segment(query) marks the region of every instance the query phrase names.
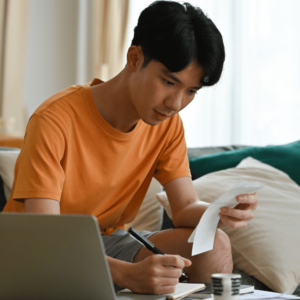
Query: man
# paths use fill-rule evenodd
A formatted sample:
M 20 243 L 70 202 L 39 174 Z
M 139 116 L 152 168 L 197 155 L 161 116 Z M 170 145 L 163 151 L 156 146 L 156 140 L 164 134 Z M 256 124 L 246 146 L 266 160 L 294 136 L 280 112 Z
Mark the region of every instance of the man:
M 136 292 L 161 294 L 173 292 L 183 268 L 191 282 L 209 282 L 211 273 L 232 271 L 231 246 L 228 238 L 224 232 L 217 230 L 213 250 L 191 258 L 191 246 L 187 240 L 207 207 L 196 195 L 190 176 L 183 126 L 178 112 L 190 103 L 200 88 L 216 84 L 221 76 L 225 55 L 222 36 L 211 20 L 205 16 L 201 10 L 187 3 L 181 4 L 171 1 L 159 1 L 152 4 L 141 13 L 131 46 L 128 50 L 126 67 L 115 77 L 105 83 L 95 79 L 91 84 L 72 86 L 52 96 L 39 107 L 30 119 L 26 131 L 24 145 L 16 164 L 13 191 L 4 211 L 31 212 L 52 214 L 69 213 L 94 214 L 98 219 L 106 250 L 107 257 L 114 283 L 120 287 L 126 287 Z M 157 232 L 140 232 L 167 255 L 155 255 L 130 238 L 124 229 L 124 224 L 132 221 L 137 213 L 153 176 L 164 186 L 169 199 L 176 229 Z M 219 228 L 227 225 L 236 228 L 244 227 L 252 217 L 257 205 L 256 195 L 243 195 L 236 198 L 240 203 L 233 209 L 221 208 Z

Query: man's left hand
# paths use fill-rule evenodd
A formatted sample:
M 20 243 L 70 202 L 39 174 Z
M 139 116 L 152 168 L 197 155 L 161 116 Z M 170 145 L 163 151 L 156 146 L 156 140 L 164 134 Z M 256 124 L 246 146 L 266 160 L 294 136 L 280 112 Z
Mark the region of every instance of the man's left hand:
M 223 207 L 221 208 L 219 213 L 220 219 L 218 226 L 219 229 L 223 227 L 228 226 L 232 228 L 240 228 L 245 227 L 248 223 L 254 216 L 254 212 L 257 207 L 258 200 L 255 192 L 254 194 L 242 195 L 237 196 L 236 199 L 239 204 L 234 207 L 235 208 Z

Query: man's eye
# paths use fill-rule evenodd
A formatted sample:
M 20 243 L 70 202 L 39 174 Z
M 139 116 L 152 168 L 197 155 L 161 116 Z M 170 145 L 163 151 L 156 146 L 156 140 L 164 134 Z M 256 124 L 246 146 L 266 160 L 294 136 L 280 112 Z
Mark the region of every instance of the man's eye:
M 165 83 L 168 85 L 174 85 L 174 83 L 167 80 L 165 80 Z
M 194 90 L 190 90 L 190 93 L 193 94 L 197 94 L 197 91 Z

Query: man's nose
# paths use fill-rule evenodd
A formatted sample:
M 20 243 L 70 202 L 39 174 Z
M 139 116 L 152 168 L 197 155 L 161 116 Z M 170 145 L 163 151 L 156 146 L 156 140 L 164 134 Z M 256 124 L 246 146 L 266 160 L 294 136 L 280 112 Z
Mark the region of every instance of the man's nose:
M 180 111 L 182 106 L 183 96 L 181 93 L 177 93 L 172 96 L 173 97 L 169 97 L 164 101 L 164 105 L 171 110 L 176 113 Z

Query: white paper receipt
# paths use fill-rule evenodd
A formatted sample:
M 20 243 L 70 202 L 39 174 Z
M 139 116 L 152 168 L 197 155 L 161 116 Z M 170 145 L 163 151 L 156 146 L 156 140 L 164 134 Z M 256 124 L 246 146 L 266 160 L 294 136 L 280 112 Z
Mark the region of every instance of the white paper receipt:
M 192 256 L 208 251 L 213 249 L 213 246 L 215 234 L 219 220 L 219 213 L 221 207 L 226 206 L 231 208 L 235 207 L 238 203 L 236 200 L 236 196 L 246 194 L 251 194 L 262 188 L 264 184 L 257 182 L 250 182 L 241 180 L 229 190 L 216 200 L 212 203 L 211 203 L 202 216 L 197 226 L 191 235 L 188 240 L 189 243 L 193 243 L 192 252 Z

